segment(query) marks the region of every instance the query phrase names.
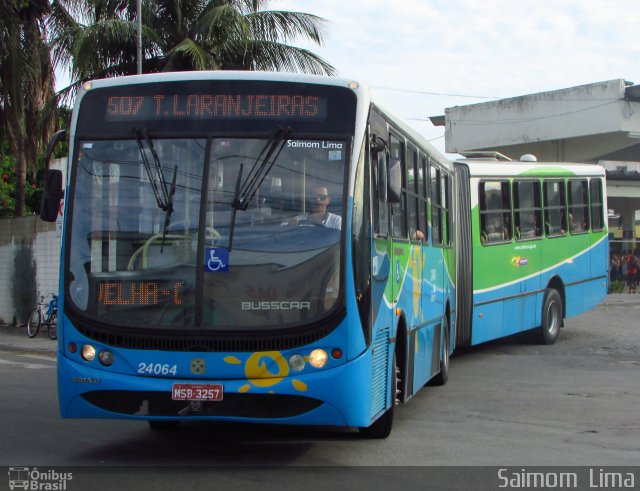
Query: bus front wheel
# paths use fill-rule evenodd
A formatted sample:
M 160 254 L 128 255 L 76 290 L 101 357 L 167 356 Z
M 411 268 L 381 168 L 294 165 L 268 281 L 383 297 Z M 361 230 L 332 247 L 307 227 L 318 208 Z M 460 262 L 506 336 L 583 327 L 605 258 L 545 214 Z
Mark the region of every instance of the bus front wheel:
M 551 288 L 546 290 L 542 310 L 542 323 L 540 329 L 540 341 L 544 344 L 550 345 L 555 343 L 558 336 L 560 327 L 562 323 L 563 314 L 562 299 L 557 290 Z
M 360 427 L 359 430 L 364 437 L 374 439 L 380 439 L 387 438 L 391 433 L 394 415 L 394 408 L 396 404 L 398 381 L 398 371 L 395 353 L 393 359 L 391 377 L 391 405 L 374 423 L 367 427 Z
M 445 316 L 444 320 L 443 331 L 444 336 L 442 355 L 439 366 L 440 366 L 440 370 L 438 374 L 432 379 L 433 385 L 445 385 L 448 379 L 449 371 L 449 362 L 450 364 L 449 356 L 449 341 L 450 337 L 448 320 Z

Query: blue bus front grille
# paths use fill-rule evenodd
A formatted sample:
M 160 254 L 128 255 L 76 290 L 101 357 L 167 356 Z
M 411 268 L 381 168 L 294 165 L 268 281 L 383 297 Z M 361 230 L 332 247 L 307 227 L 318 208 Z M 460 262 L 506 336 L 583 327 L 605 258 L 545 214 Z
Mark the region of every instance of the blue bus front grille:
M 372 355 L 372 382 L 371 417 L 375 416 L 380 412 L 385 409 L 386 404 L 388 385 L 388 377 L 389 371 L 388 367 L 389 349 L 389 328 L 387 327 L 378 331 L 373 346 Z

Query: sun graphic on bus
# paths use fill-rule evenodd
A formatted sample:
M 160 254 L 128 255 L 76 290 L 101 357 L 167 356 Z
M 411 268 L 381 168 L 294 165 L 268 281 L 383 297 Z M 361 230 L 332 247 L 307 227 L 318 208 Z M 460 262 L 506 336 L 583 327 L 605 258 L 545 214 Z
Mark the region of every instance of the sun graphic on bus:
M 244 365 L 245 375 L 249 383 L 244 385 L 239 388 L 239 393 L 244 393 L 249 391 L 252 385 L 263 388 L 274 386 L 282 382 L 284 378 L 289 375 L 289 366 L 282 353 L 275 351 L 261 352 L 254 353 L 246 360 Z M 294 389 L 301 392 L 305 392 L 308 386 L 300 380 L 292 379 L 291 382 Z M 234 356 L 228 356 L 223 359 L 227 363 L 237 365 L 242 364 L 241 360 Z

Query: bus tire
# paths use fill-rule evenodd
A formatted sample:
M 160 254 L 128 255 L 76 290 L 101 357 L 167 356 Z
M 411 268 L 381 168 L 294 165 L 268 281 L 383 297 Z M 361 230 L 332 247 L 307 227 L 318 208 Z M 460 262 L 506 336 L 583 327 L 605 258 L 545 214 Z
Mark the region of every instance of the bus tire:
M 392 429 L 394 414 L 394 410 L 396 403 L 398 380 L 398 372 L 395 353 L 394 352 L 391 376 L 392 385 L 391 389 L 392 401 L 390 408 L 386 410 L 384 414 L 368 427 L 360 427 L 359 430 L 360 434 L 367 438 L 374 439 L 380 439 L 387 438 L 390 434 Z
M 562 322 L 563 314 L 562 299 L 557 290 L 550 288 L 545 291 L 542 312 L 542 323 L 540 327 L 539 335 L 540 343 L 548 345 L 554 344 L 557 339 Z
M 442 357 L 440 361 L 440 372 L 432 379 L 433 385 L 438 385 L 440 386 L 445 385 L 448 379 L 449 367 L 450 362 L 449 345 L 450 336 L 448 319 L 445 316 L 444 321 L 444 339 Z

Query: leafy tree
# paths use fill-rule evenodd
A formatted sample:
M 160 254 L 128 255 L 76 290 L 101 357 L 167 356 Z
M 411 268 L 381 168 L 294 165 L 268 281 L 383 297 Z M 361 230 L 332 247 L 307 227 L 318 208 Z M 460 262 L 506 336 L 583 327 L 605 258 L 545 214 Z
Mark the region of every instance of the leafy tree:
M 34 178 L 37 168 L 37 156 L 54 130 L 55 118 L 55 100 L 53 92 L 53 76 L 49 49 L 44 38 L 44 17 L 48 11 L 48 0 L 3 0 L 0 4 L 0 119 L 2 123 L 2 137 L 8 141 L 9 151 L 15 160 L 15 216 L 24 216 L 27 179 L 27 172 Z
M 10 155 L 8 140 L 4 138 L 0 147 L 4 151 L 0 152 L 0 218 L 9 218 L 15 216 L 16 183 L 16 165 L 15 158 Z M 28 172 L 25 187 L 25 214 L 38 213 L 43 188 L 45 171 L 44 152 L 40 152 L 37 161 L 38 171 L 33 175 Z M 71 111 L 68 107 L 62 106 L 57 109 L 58 117 L 57 127 L 68 130 L 70 126 Z M 56 146 L 53 158 L 65 157 L 68 153 L 68 144 L 61 144 Z
M 263 10 L 269 0 L 142 0 L 143 72 L 232 69 L 294 71 L 317 74 L 334 74 L 334 67 L 312 52 L 286 43 L 302 37 L 321 45 L 324 39 L 326 20 L 307 13 Z M 52 0 L 52 11 L 48 26 L 52 33 L 54 64 L 70 67 L 73 80 L 77 83 L 90 79 L 137 73 L 135 2 L 128 0 Z

